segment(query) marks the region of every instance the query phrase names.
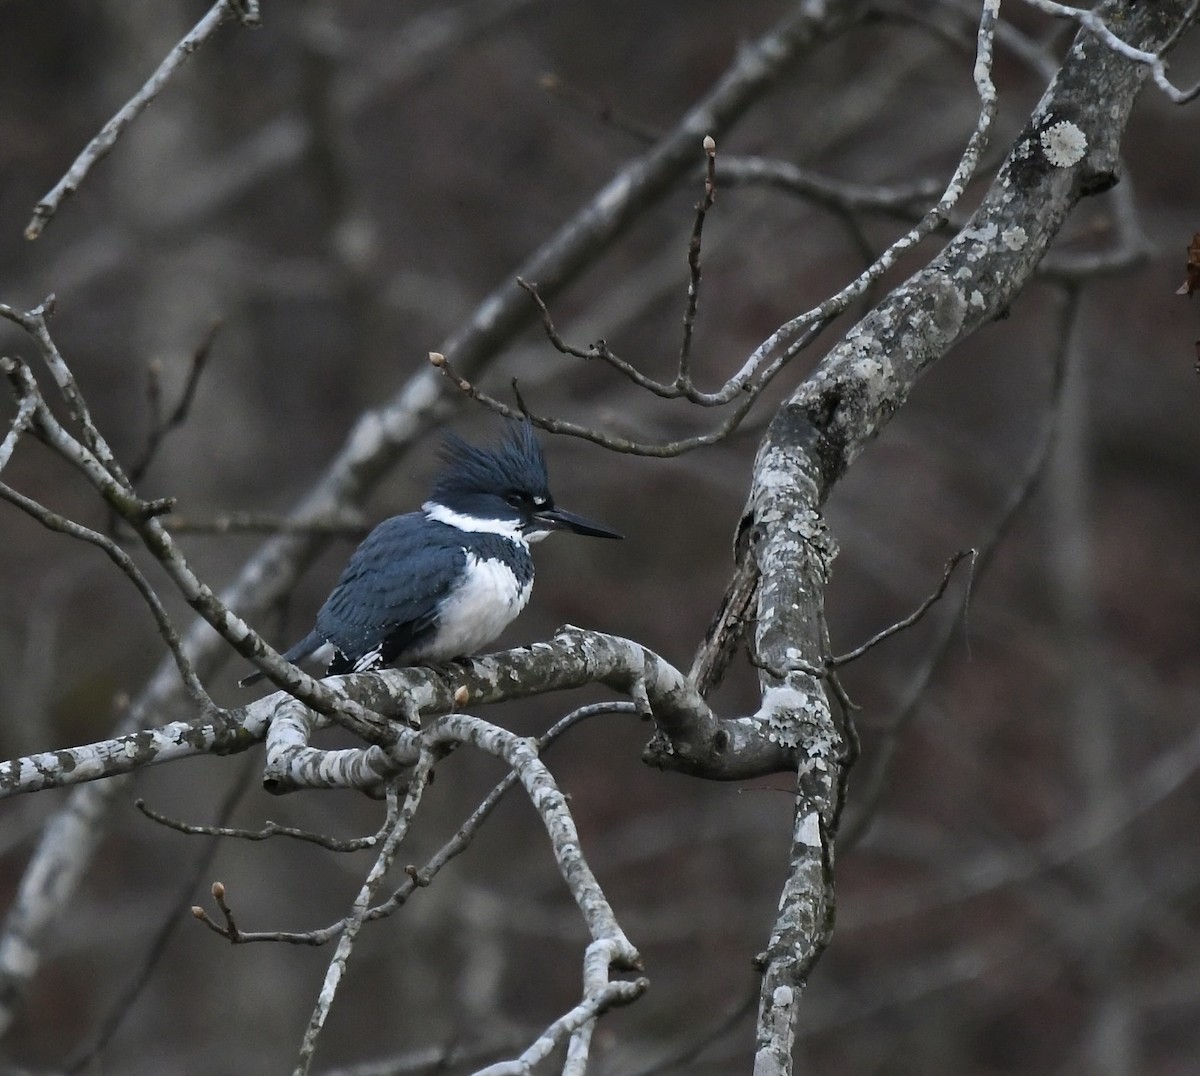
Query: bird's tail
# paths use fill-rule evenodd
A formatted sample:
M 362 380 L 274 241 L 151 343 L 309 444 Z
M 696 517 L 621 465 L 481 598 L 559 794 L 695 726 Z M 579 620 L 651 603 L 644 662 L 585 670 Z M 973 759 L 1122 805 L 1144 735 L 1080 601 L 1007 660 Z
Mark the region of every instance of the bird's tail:
M 325 645 L 326 641 L 315 631 L 311 631 L 306 637 L 283 653 L 282 657 L 289 662 L 297 663 L 312 654 Z M 238 681 L 242 688 L 249 687 L 264 679 L 265 674 L 259 670 Z

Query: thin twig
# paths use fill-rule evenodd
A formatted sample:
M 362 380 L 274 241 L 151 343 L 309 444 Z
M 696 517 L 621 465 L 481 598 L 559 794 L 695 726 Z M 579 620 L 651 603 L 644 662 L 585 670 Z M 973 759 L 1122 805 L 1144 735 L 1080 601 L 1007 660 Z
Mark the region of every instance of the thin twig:
M 747 155 L 733 157 L 723 156 L 721 171 L 716 183 L 723 188 L 735 188 L 741 186 L 767 186 L 802 197 L 831 209 L 855 212 L 868 212 L 903 215 L 912 211 L 917 204 L 937 195 L 944 185 L 939 181 L 931 178 L 898 185 L 866 185 L 831 179 L 785 160 Z
M 617 110 L 609 103 L 598 99 L 552 72 L 547 72 L 537 80 L 540 88 L 597 119 L 603 125 L 622 132 L 642 143 L 650 145 L 662 138 L 661 130 Z
M 687 394 L 692 388 L 690 370 L 690 361 L 695 319 L 697 312 L 702 274 L 701 260 L 703 227 L 708 213 L 714 203 L 716 176 L 716 142 L 710 135 L 706 135 L 703 145 L 706 156 L 704 194 L 695 207 L 695 220 L 688 248 L 689 276 L 676 383 Z
M 370 742 L 381 739 L 391 744 L 403 735 L 395 726 L 379 722 L 364 706 L 340 695 L 281 658 L 196 575 L 170 535 L 157 518 L 174 507 L 170 499 L 146 501 L 138 495 L 114 459 L 110 448 L 92 421 L 85 401 L 77 393 L 74 377 L 51 339 L 45 320 L 48 303 L 24 315 L 0 303 L 0 315 L 15 321 L 35 336 L 82 429 L 86 444 L 80 442 L 58 421 L 41 396 L 36 382 L 26 365 L 7 357 L 0 358 L 0 372 L 8 377 L 18 398 L 34 397 L 37 401 L 33 421 L 36 434 L 55 452 L 82 473 L 111 509 L 132 528 L 148 551 L 155 557 L 186 601 L 228 643 L 245 656 L 259 663 L 273 680 L 306 705 L 331 718 Z M 176 664 L 184 654 L 176 638 Z M 25 497 L 27 505 L 49 512 Z M 209 702 L 205 712 L 216 710 Z
M 325 535 L 351 538 L 364 536 L 369 527 L 361 512 L 347 510 L 323 518 L 313 517 L 302 519 L 270 513 L 246 511 L 225 513 L 208 518 L 190 517 L 172 513 L 161 518 L 162 525 L 172 533 L 217 534 L 251 533 Z
M 977 556 L 977 550 L 971 549 L 957 552 L 946 563 L 942 580 L 937 587 L 911 614 L 882 630 L 858 647 L 842 655 L 834 656 L 827 659 L 828 668 L 837 668 L 858 659 L 890 637 L 914 625 L 922 619 L 932 606 L 944 596 L 954 570 L 961 561 L 969 557 L 973 558 Z
M 1053 0 L 1025 0 L 1031 5 L 1049 14 L 1074 20 L 1087 29 L 1114 52 L 1132 61 L 1147 67 L 1156 86 L 1175 104 L 1185 104 L 1200 96 L 1200 82 L 1185 91 L 1176 87 L 1167 76 L 1165 56 L 1195 19 L 1200 8 L 1200 0 L 1195 1 L 1158 53 L 1150 52 L 1131 45 L 1114 32 L 1096 11 L 1058 3 Z
M 212 895 L 224 921 L 224 925 L 219 924 L 211 918 L 203 907 L 196 905 L 191 907 L 191 916 L 234 945 L 257 938 L 243 934 L 237 926 L 227 899 L 227 892 L 224 883 L 214 882 L 212 888 Z M 365 839 L 377 843 L 380 838 L 384 838 L 394 830 L 401 808 L 396 783 L 388 785 L 386 793 L 387 808 L 384 821 L 374 837 Z M 140 799 L 136 805 L 144 813 L 177 829 L 182 827 L 151 812 Z M 225 830 L 221 827 L 213 827 L 210 832 L 218 836 L 231 835 L 231 831 Z M 199 827 L 194 827 L 183 832 L 200 832 Z M 339 921 L 338 927 L 344 927 L 348 919 Z
M 205 910 L 200 905 L 193 905 L 190 910 L 193 917 L 219 934 L 225 937 L 233 943 L 240 939 L 240 932 L 231 908 L 226 899 L 226 886 L 221 881 L 215 881 L 210 888 L 211 894 L 225 922 L 225 926 L 221 927 L 210 918 Z
M 780 326 L 756 348 L 739 370 L 714 392 L 703 392 L 691 386 L 664 386 L 634 372 L 630 364 L 616 360 L 607 347 L 593 349 L 585 357 L 600 357 L 611 363 L 634 382 L 661 396 L 683 395 L 698 406 L 722 406 L 745 394 L 761 392 L 770 379 L 826 326 L 873 286 L 908 251 L 944 225 L 980 166 L 980 159 L 987 145 L 997 106 L 997 94 L 991 75 L 996 14 L 992 7 L 986 7 L 980 21 L 974 78 L 980 102 L 979 118 L 953 173 L 936 204 L 911 229 L 892 243 L 875 261 L 836 294 Z M 740 422 L 740 417 L 721 433 L 659 446 L 637 445 L 568 424 L 559 424 L 528 416 L 545 430 L 583 437 L 613 450 L 649 456 L 672 456 L 723 438 Z M 499 413 L 512 413 L 492 398 L 478 391 L 467 380 L 455 377 L 460 389 Z M 543 303 L 535 296 L 546 325 L 550 319 Z M 579 354 L 579 350 L 554 344 L 569 354 Z
M 162 814 L 147 805 L 141 798 L 134 801 L 134 807 L 152 821 L 186 835 L 225 837 L 256 842 L 279 836 L 315 844 L 330 851 L 341 852 L 352 852 L 376 846 L 385 834 L 383 829 L 365 837 L 342 840 L 319 833 L 282 825 L 269 820 L 259 829 L 253 830 L 216 825 L 212 826 L 188 823 Z
M 136 483 L 144 476 L 167 435 L 186 421 L 194 400 L 200 377 L 204 371 L 215 339 L 223 324 L 219 318 L 211 326 L 191 357 L 184 386 L 176 405 L 166 417 L 161 414 L 161 364 L 153 361 L 147 369 L 147 395 L 151 419 L 142 456 L 129 470 L 130 481 Z
M 67 197 L 74 194 L 95 165 L 109 153 L 125 130 L 162 90 L 168 81 L 201 45 L 211 38 L 225 19 L 232 14 L 246 26 L 258 22 L 258 0 L 219 0 L 186 35 L 179 41 L 139 91 L 125 103 L 83 150 L 62 178 L 36 205 L 24 234 L 27 240 L 36 240 Z
M 169 914 L 164 918 L 148 948 L 141 965 L 119 993 L 88 1044 L 80 1047 L 64 1065 L 64 1071 L 70 1074 L 79 1073 L 98 1059 L 121 1026 L 165 955 L 169 942 L 184 919 L 179 910 L 188 907 L 198 882 L 209 870 L 219 848 L 218 842 L 210 842 L 201 852 L 179 888 L 177 897 L 169 906 Z M 217 812 L 217 817 L 223 821 L 229 818 L 243 794 L 248 777 L 255 763 L 254 757 L 248 757 L 236 776 Z M 140 799 L 135 805 L 142 806 Z
M 642 373 L 633 365 L 613 352 L 605 340 L 600 340 L 585 349 L 569 344 L 558 332 L 545 302 L 541 296 L 537 284 L 517 276 L 516 283 L 531 296 L 540 313 L 544 331 L 549 341 L 560 353 L 587 360 L 599 359 L 607 363 L 637 386 L 665 399 L 678 399 L 684 394 L 679 384 L 661 382 Z M 459 387 L 463 389 L 464 381 Z
M 643 442 L 605 433 L 568 421 L 540 415 L 530 410 L 522 399 L 516 380 L 512 385 L 517 404 L 511 406 L 483 391 L 456 372 L 443 354 L 430 353 L 430 361 L 463 393 L 499 415 L 508 418 L 524 418 L 548 433 L 577 437 L 616 452 L 656 458 L 670 458 L 681 455 L 700 447 L 724 441 L 735 432 L 751 409 L 768 382 L 764 380 L 742 395 L 737 405 L 718 426 L 706 433 L 667 442 Z M 772 378 L 784 364 L 778 362 L 770 372 Z
M 1069 351 L 1073 341 L 1080 302 L 1080 293 L 1077 284 L 1064 287 L 1064 296 L 1054 357 L 1053 377 L 1047 409 L 1033 449 L 1020 476 L 986 538 L 978 543 L 972 574 L 976 582 L 985 574 L 1012 526 L 1040 483 L 1054 443 Z M 843 853 L 858 843 L 868 830 L 884 794 L 892 761 L 899 746 L 901 734 L 915 718 L 929 686 L 950 655 L 959 617 L 946 618 L 940 629 L 939 637 L 925 661 L 910 682 L 901 704 L 874 753 L 870 768 L 861 782 L 855 812 L 839 834 L 838 847 Z
M 0 316 L 18 325 L 36 342 L 41 357 L 67 404 L 72 417 L 79 427 L 82 441 L 115 480 L 130 492 L 130 486 L 111 449 L 94 422 L 90 410 L 73 374 L 50 335 L 48 324 L 56 309 L 56 297 L 51 293 L 39 305 L 28 311 L 19 311 L 9 305 L 0 303 Z M 24 386 L 27 393 L 41 396 L 30 374 Z M 12 378 L 13 374 L 5 368 L 6 375 Z M 15 376 L 24 377 L 19 368 Z
M 558 1044 L 581 1028 L 592 1025 L 598 1016 L 615 1007 L 629 1004 L 641 996 L 649 986 L 648 978 L 639 978 L 631 981 L 617 980 L 608 982 L 595 993 L 589 993 L 579 1004 L 550 1024 L 520 1056 L 510 1061 L 495 1063 L 477 1071 L 476 1076 L 525 1076 L 533 1071 L 533 1067 L 550 1055 Z M 570 1065 L 570 1056 L 563 1072 L 568 1075 L 584 1071 L 580 1067 Z M 578 1061 L 586 1065 L 586 1053 Z
M 439 754 L 435 750 L 424 751 L 412 772 L 398 816 L 393 821 L 376 860 L 359 890 L 338 941 L 301 1044 L 293 1076 L 307 1076 L 317 1043 L 331 1009 L 359 933 L 365 922 L 376 893 L 382 885 L 415 815 Z
M 30 428 L 37 404 L 36 396 L 22 395 L 18 407 L 18 411 L 11 422 L 9 430 L 0 446 L 0 472 L 6 467 L 21 435 Z M 5 360 L 10 362 L 14 360 Z
M 150 610 L 160 634 L 172 656 L 187 691 L 202 713 L 210 717 L 220 711 L 208 694 L 184 651 L 180 637 L 162 603 L 151 585 L 127 553 L 108 537 L 58 514 L 5 484 L 0 482 L 0 497 L 25 512 L 48 529 L 94 545 L 103 551 L 133 584 Z
M 225 887 L 223 883 L 215 882 L 210 889 L 224 920 L 224 926 L 217 923 L 201 905 L 192 905 L 190 910 L 193 917 L 203 925 L 235 944 L 243 940 L 241 933 L 238 929 L 231 910 L 225 900 Z
M 370 921 L 389 917 L 406 904 L 417 890 L 429 886 L 440 871 L 468 848 L 484 823 L 519 779 L 515 771 L 510 771 L 488 794 L 461 825 L 453 836 L 420 868 L 413 866 L 406 868 L 406 880 L 384 901 L 371 908 L 366 917 Z M 321 946 L 336 938 L 344 928 L 347 920 L 343 919 L 325 927 L 303 932 L 264 931 L 258 932 L 232 932 L 209 919 L 200 908 L 192 913 L 205 925 L 235 944 L 263 942 L 278 942 L 297 945 Z M 544 752 L 574 725 L 586 719 L 608 713 L 635 714 L 635 705 L 629 702 L 611 701 L 582 706 L 561 718 L 537 741 L 539 754 Z

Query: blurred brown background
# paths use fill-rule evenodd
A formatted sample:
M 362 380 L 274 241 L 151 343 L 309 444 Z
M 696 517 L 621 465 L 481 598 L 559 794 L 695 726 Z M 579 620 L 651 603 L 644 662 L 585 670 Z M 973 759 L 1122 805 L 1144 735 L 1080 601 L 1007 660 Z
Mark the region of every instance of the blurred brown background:
M 644 143 L 606 119 L 611 111 L 663 131 L 787 5 L 702 2 L 269 3 L 256 33 L 228 26 L 192 60 L 32 246 L 20 238 L 34 204 L 207 6 L 173 0 L 0 2 L 0 300 L 23 308 L 57 292 L 56 339 L 121 458 L 138 457 L 147 434 L 146 367 L 158 362 L 171 401 L 214 318 L 224 321 L 187 424 L 165 442 L 142 492 L 177 497 L 182 517 L 287 510 L 320 472 L 362 408 L 393 394 L 474 307 Z M 1197 833 L 1200 691 L 1200 383 L 1193 369 L 1199 310 L 1178 296 L 1200 165 L 1194 117 L 1147 91 L 1125 140 L 1128 184 L 1152 255 L 1133 270 L 1087 284 L 1075 329 L 1066 444 L 972 597 L 968 622 L 902 738 L 872 830 L 839 860 L 839 927 L 811 987 L 799 1051 L 805 1071 L 824 1073 L 1186 1073 L 1200 1051 L 1200 862 Z M 596 1072 L 637 1073 L 716 1030 L 750 998 L 785 868 L 792 807 L 786 778 L 739 789 L 650 772 L 638 762 L 646 727 L 612 716 L 581 727 L 547 757 L 573 805 L 591 863 L 646 964 L 650 993 L 600 1024 Z M 94 1073 L 264 1073 L 288 1070 L 330 953 L 282 946 L 228 947 L 173 906 L 203 843 L 150 824 L 130 797 L 2 1055 L 13 1065 L 52 1070 L 91 1036 L 166 916 L 186 918 Z M 835 492 L 828 515 L 842 550 L 827 604 L 836 647 L 848 650 L 919 603 L 954 550 L 985 542 L 1046 418 L 1060 298 L 1040 284 L 938 368 Z M 577 997 L 583 935 L 532 811 L 513 796 L 465 855 L 396 917 L 368 928 L 321 1046 L 319 1070 L 421 1048 L 523 1041 Z M 502 642 L 532 641 L 566 621 L 631 636 L 686 668 L 719 600 L 766 401 L 732 441 L 667 463 L 613 455 L 571 439 L 546 440 L 559 501 L 627 533 L 621 545 L 560 537 L 539 549 L 535 599 Z M 105 737 L 118 695 L 134 693 L 164 653 L 139 598 L 102 556 L 5 509 L 0 517 L 0 745 L 6 757 Z M 947 177 L 976 118 L 970 54 L 917 27 L 884 22 L 822 47 L 719 143 L 721 153 L 777 156 L 859 184 Z M 720 383 L 775 326 L 839 288 L 863 263 L 844 222 L 795 196 L 750 187 L 721 191 L 707 228 L 695 365 L 706 386 Z M 667 375 L 676 355 L 698 170 L 552 306 L 563 334 L 580 345 L 601 337 L 648 372 Z M 368 861 L 277 841 L 223 844 L 187 904 L 221 878 L 243 929 L 311 929 L 343 915 Z M 519 374 L 537 410 L 657 440 L 704 429 L 713 417 L 636 393 L 608 369 L 559 356 L 532 325 L 481 381 L 498 394 Z M 373 832 L 379 808 L 350 793 L 267 798 L 240 758 L 184 763 L 140 775 L 135 793 L 171 815 L 207 823 L 238 782 L 246 788 L 233 820 L 252 828 L 267 818 L 342 835 Z M 963 602 L 961 582 L 931 619 L 846 671 L 869 765 L 943 619 Z M 460 751 L 441 768 L 403 862 L 423 863 L 501 774 L 494 763 Z M 43 450 L 24 442 L 4 480 L 92 527 L 106 522 L 93 497 Z M 0 804 L 0 890 L 7 902 L 42 822 L 65 797 L 48 793 Z M 432 435 L 387 478 L 366 510 L 369 521 L 418 505 L 434 465 Z M 1004 150 L 1045 84 L 1003 49 L 995 69 L 1003 107 L 992 146 Z M 283 644 L 305 626 L 351 546 L 338 540 L 266 633 Z M 750 1009 L 696 1059 L 669 1061 L 663 1072 L 748 1072 Z M 215 586 L 229 582 L 258 536 L 186 536 L 194 567 Z M 1085 250 L 1111 238 L 1112 199 L 1081 204 L 1065 246 Z M 486 715 L 530 735 L 582 698 L 516 706 Z M 755 679 L 740 666 L 716 700 L 727 714 L 756 706 Z M 1026 33 L 1064 45 L 1067 33 L 1014 4 L 1010 15 Z M 496 419 L 464 407 L 453 427 L 478 439 L 499 430 Z M 879 251 L 904 225 L 878 216 L 861 222 L 866 241 Z M 219 702 L 239 702 L 236 660 L 212 687 Z M 542 87 L 548 72 L 591 99 L 583 106 Z M 4 327 L 0 347 L 33 357 L 28 341 Z M 936 16 L 970 38 L 963 7 Z M 785 390 L 820 356 L 812 354 L 780 379 Z

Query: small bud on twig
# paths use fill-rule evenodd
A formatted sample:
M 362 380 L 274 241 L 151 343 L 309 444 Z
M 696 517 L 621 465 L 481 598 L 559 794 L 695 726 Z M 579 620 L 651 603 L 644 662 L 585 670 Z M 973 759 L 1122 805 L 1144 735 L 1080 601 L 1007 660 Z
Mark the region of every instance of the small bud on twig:
M 707 155 L 711 157 L 715 155 L 716 149 L 716 143 L 711 135 L 706 135 L 703 141 L 703 147 Z

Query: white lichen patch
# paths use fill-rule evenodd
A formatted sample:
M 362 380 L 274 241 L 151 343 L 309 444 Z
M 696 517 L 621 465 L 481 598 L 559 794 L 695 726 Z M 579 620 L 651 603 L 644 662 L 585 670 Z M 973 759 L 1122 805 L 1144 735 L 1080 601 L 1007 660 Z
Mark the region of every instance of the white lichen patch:
M 828 708 L 820 696 L 785 685 L 770 687 L 763 693 L 761 706 L 754 716 L 756 722 L 765 723 L 767 740 L 792 749 L 800 747 L 801 726 L 808 723 L 810 735 L 812 725 L 822 725 L 828 721 Z M 810 755 L 816 754 L 823 758 L 830 747 L 825 739 L 818 737 L 811 743 L 805 743 Z
M 795 843 L 812 848 L 822 848 L 822 837 L 819 817 L 816 812 L 809 812 L 804 814 L 797 820 L 794 837 Z
M 970 306 L 977 308 L 983 308 L 985 304 L 984 298 L 981 292 L 977 289 L 972 291 L 970 298 Z
M 767 718 L 767 738 L 769 742 L 778 744 L 787 748 L 798 748 L 798 739 L 797 730 L 783 717 L 776 713 L 771 713 Z
M 990 244 L 996 236 L 998 232 L 997 225 L 993 222 L 988 222 L 981 227 L 964 229 L 961 234 L 966 239 L 983 244 Z
M 1087 140 L 1082 130 L 1071 121 L 1062 120 L 1051 125 L 1042 132 L 1040 140 L 1043 151 L 1048 162 L 1055 167 L 1070 167 L 1078 163 L 1084 156 L 1087 150 Z
M 1019 251 L 1025 246 L 1028 238 L 1024 229 L 1018 226 L 1014 226 L 1005 229 L 1001 234 L 1000 238 L 1003 245 L 1006 249 L 1013 251 Z

